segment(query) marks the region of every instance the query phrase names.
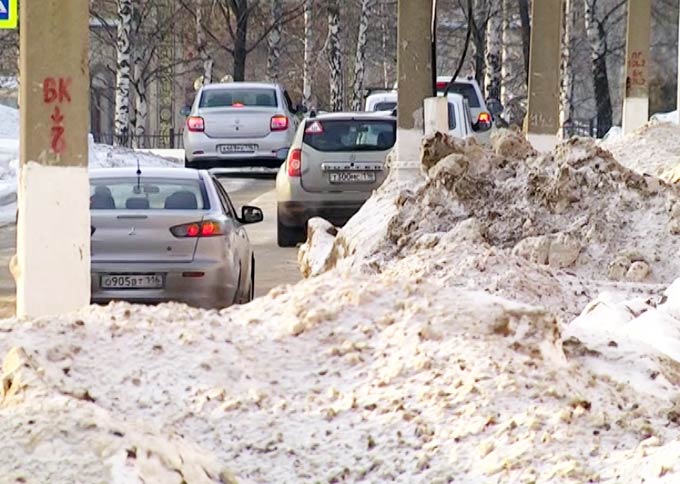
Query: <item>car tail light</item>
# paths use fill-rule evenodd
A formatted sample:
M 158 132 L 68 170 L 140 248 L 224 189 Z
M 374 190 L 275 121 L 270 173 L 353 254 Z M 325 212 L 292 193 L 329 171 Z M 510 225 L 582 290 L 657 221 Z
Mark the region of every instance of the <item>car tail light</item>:
M 192 116 L 187 118 L 187 129 L 192 132 L 202 132 L 205 130 L 205 126 L 204 119 L 198 116 Z
M 319 121 L 315 121 L 307 126 L 305 130 L 305 134 L 313 135 L 316 134 L 322 134 L 324 130 L 323 131 L 323 126 Z
M 288 129 L 289 122 L 288 118 L 284 115 L 276 115 L 271 118 L 270 125 L 271 131 L 282 131 Z
M 224 235 L 224 229 L 221 223 L 214 221 L 203 221 L 201 222 L 197 222 L 179 225 L 170 228 L 171 233 L 176 237 L 181 238 L 193 238 L 210 237 Z
M 446 82 L 440 81 L 436 83 L 436 89 L 439 90 L 444 90 L 447 88 L 448 84 L 448 82 Z
M 301 175 L 302 153 L 301 149 L 293 149 L 290 153 L 287 163 L 288 169 L 288 176 L 293 177 L 300 177 Z
M 487 112 L 483 112 L 479 114 L 478 121 L 479 124 L 491 124 L 491 115 Z

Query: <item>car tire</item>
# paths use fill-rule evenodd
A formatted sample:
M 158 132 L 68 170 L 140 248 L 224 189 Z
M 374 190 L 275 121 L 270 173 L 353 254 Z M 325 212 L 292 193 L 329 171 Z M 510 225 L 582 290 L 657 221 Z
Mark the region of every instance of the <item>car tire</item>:
M 185 155 L 185 159 L 184 164 L 186 168 L 197 169 L 199 169 L 199 163 L 195 161 L 189 161 Z
M 299 243 L 304 241 L 304 228 L 297 226 L 286 226 L 277 221 L 277 240 L 279 247 L 295 247 Z
M 251 302 L 255 297 L 255 260 L 253 256 L 251 263 L 250 282 L 250 289 L 248 298 L 247 302 Z

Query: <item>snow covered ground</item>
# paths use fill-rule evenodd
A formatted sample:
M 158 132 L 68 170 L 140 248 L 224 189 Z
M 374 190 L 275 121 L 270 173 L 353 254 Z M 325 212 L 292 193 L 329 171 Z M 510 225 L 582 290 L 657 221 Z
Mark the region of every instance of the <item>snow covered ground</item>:
M 230 470 L 239 483 L 393 482 L 414 483 L 490 483 L 677 482 L 680 478 L 680 283 L 675 281 L 680 270 L 680 208 L 677 187 L 620 162 L 591 140 L 570 140 L 548 155 L 538 155 L 518 133 L 501 132 L 493 139 L 493 150 L 441 136 L 425 140 L 421 179 L 390 178 L 343 230 L 315 220 L 300 254 L 300 266 L 307 279 L 294 286 L 279 287 L 250 304 L 221 311 L 203 311 L 176 304 L 147 307 L 116 304 L 61 317 L 0 321 L 0 355 L 6 355 L 0 399 L 0 453 L 0 476 L 42 482 L 137 482 L 231 482 Z

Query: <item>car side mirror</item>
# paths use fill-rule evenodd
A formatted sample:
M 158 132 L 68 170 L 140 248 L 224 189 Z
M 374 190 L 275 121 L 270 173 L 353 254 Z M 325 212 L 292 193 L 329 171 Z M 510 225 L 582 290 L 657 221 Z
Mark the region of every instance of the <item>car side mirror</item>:
M 289 153 L 289 149 L 287 148 L 282 148 L 278 150 L 276 156 L 278 160 L 283 162 L 284 161 L 287 159 Z
M 181 108 L 180 113 L 182 116 L 188 116 L 191 112 L 191 107 L 189 106 L 183 106 L 185 107 Z
M 264 218 L 262 210 L 260 208 L 251 206 L 243 206 L 241 211 L 241 215 L 240 222 L 244 224 L 252 224 L 262 222 Z

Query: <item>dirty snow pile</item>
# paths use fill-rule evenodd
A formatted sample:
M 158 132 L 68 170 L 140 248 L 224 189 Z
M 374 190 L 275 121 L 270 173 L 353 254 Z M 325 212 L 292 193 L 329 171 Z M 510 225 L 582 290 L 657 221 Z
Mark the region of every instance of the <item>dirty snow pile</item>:
M 310 224 L 310 238 L 299 258 L 308 278 L 294 286 L 279 287 L 251 304 L 222 311 L 203 311 L 176 304 L 147 307 L 120 304 L 91 308 L 69 316 L 22 321 L 0 320 L 0 353 L 7 356 L 0 400 L 0 440 L 11 459 L 0 459 L 0 475 L 29 475 L 37 482 L 58 482 L 61 469 L 85 470 L 102 482 L 167 482 L 168 471 L 177 473 L 176 482 L 218 482 L 229 468 L 239 483 L 395 482 L 434 483 L 536 482 L 541 483 L 624 482 L 677 482 L 680 477 L 680 353 L 680 285 L 673 283 L 678 246 L 673 232 L 677 194 L 671 185 L 629 171 L 590 141 L 571 141 L 548 156 L 537 155 L 521 136 L 506 131 L 495 138 L 493 151 L 439 135 L 424 142 L 423 179 L 391 178 L 346 227 L 338 231 L 320 220 Z M 46 414 L 59 406 L 61 432 L 56 435 Z M 27 356 L 17 379 L 16 354 Z M 90 435 L 97 444 L 79 451 Z M 154 460 L 152 470 L 141 459 Z
M 648 124 L 625 136 L 615 137 L 603 141 L 602 146 L 611 152 L 619 162 L 633 170 L 652 175 L 673 183 L 680 181 L 680 127 L 677 123 L 665 122 L 653 119 Z

